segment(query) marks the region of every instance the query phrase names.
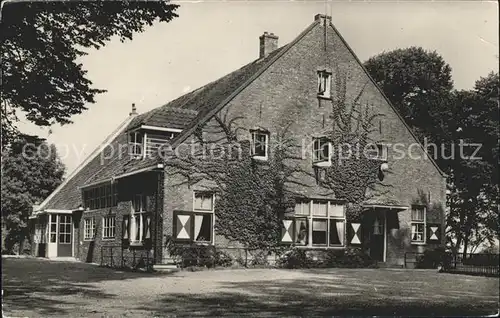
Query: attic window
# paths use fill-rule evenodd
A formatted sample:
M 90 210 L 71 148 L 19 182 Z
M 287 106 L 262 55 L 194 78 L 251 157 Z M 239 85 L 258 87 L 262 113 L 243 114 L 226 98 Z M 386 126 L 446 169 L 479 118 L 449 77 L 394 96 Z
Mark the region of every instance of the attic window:
M 331 144 L 330 140 L 326 137 L 316 137 L 318 138 L 313 138 L 313 148 L 312 153 L 313 163 L 317 165 L 318 164 L 327 164 L 331 163 Z
M 143 153 L 143 134 L 139 132 L 133 132 L 129 134 L 129 154 L 134 157 L 141 157 Z
M 331 98 L 331 93 L 330 89 L 331 85 L 331 72 L 325 71 L 327 70 L 321 70 L 323 71 L 318 71 L 318 97 L 329 98 Z
M 269 140 L 269 132 L 262 130 L 251 130 L 251 153 L 252 157 L 256 159 L 267 160 L 268 156 Z

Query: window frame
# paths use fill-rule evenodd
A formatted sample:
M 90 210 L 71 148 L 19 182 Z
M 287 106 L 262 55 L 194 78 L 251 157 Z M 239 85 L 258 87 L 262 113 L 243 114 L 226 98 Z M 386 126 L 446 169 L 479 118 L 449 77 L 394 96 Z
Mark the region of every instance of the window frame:
M 48 230 L 49 234 L 49 243 L 57 243 L 58 229 L 58 219 L 56 214 L 49 214 L 49 226 Z M 54 231 L 53 229 L 53 225 L 55 229 Z M 55 237 L 54 238 L 54 239 L 51 238 Z M 54 221 L 52 220 L 55 219 Z
M 321 70 L 317 70 L 317 96 L 321 98 L 330 99 L 331 99 L 331 88 L 332 72 L 329 71 L 325 69 Z
M 251 143 L 250 147 L 251 153 L 252 158 L 259 160 L 267 160 L 269 157 L 269 150 L 270 132 L 266 130 L 262 129 L 252 129 L 251 131 L 250 129 L 251 139 Z M 257 144 L 261 145 L 261 141 L 256 142 L 256 137 L 260 135 L 265 137 L 264 148 L 265 154 L 264 156 L 256 154 L 256 150 Z
M 295 203 L 295 207 L 292 216 L 286 217 L 286 219 L 294 219 L 294 226 L 296 226 L 297 219 L 307 219 L 306 223 L 308 232 L 306 241 L 306 245 L 296 243 L 297 237 L 297 233 L 295 233 L 294 243 L 297 247 L 312 248 L 345 248 L 347 236 L 346 229 L 346 208 L 344 203 L 336 200 L 313 198 L 298 198 Z M 314 243 L 314 221 L 326 221 L 326 231 L 325 235 L 326 239 L 326 243 Z M 340 239 L 341 244 L 334 244 L 330 242 L 331 230 L 331 224 L 333 220 L 341 221 L 343 225 L 343 233 Z M 323 204 L 326 203 L 326 215 L 315 214 L 314 208 L 315 204 Z M 343 211 L 342 216 L 333 214 L 334 208 L 336 206 L 341 206 Z M 301 205 L 300 212 L 304 212 L 304 208 L 308 209 L 308 214 L 302 213 L 297 213 L 297 204 Z
M 82 194 L 83 198 L 84 208 L 89 211 L 103 209 L 107 208 L 116 207 L 118 202 L 118 190 L 115 182 L 111 184 L 107 183 L 103 184 L 89 188 L 84 189 Z
M 88 217 L 84 218 L 84 241 L 91 241 L 95 240 L 95 236 L 96 236 L 95 230 L 96 226 L 95 217 Z M 91 223 L 90 224 L 90 226 L 89 226 L 87 222 Z M 91 236 L 87 235 L 90 234 Z
M 106 216 L 102 216 L 102 239 L 105 240 L 114 240 L 116 237 L 116 215 L 110 215 Z M 107 223 L 107 221 L 111 221 L 112 219 L 112 226 Z M 111 231 L 113 235 L 108 235 Z
M 313 147 L 312 145 L 311 153 L 312 161 L 313 165 L 320 166 L 327 166 L 331 165 L 332 155 L 332 143 L 330 139 L 326 136 L 319 136 L 315 137 L 312 137 Z M 323 151 L 322 143 L 326 143 L 328 147 L 328 158 L 326 159 L 317 157 L 316 154 L 318 153 L 322 155 L 320 156 L 324 156 Z M 319 145 L 319 148 L 315 148 L 317 141 Z
M 427 243 L 426 232 L 426 219 L 427 209 L 425 205 L 412 205 L 410 209 L 410 236 L 411 244 L 418 245 L 423 245 Z M 415 208 L 419 208 L 422 209 L 423 216 L 423 220 L 420 220 L 414 219 L 413 214 Z M 418 235 L 420 232 L 422 236 L 422 240 L 414 240 L 414 233 Z M 413 231 L 413 227 L 415 224 L 416 228 L 417 230 L 419 225 L 423 226 L 422 227 L 422 231 Z
M 144 156 L 145 154 L 145 149 L 144 145 L 146 137 L 144 133 L 141 132 L 136 130 L 136 131 L 129 132 L 128 137 L 129 155 L 134 158 L 140 158 Z M 140 149 L 140 151 L 139 152 L 136 150 Z
M 193 242 L 200 243 L 207 243 L 212 244 L 214 241 L 214 226 L 215 220 L 214 216 L 215 206 L 215 192 L 213 191 L 193 191 L 193 216 L 191 217 L 195 218 L 197 214 L 198 215 L 210 215 L 211 231 L 211 237 L 209 241 L 198 241 L 194 236 L 194 231 L 193 234 Z M 203 195 L 210 194 L 211 198 L 211 209 L 198 209 L 196 205 L 196 196 L 197 194 L 201 194 Z M 193 218 L 193 227 L 195 222 Z
M 147 210 L 147 194 L 135 194 L 133 198 L 129 222 L 130 222 L 130 228 L 129 239 L 131 245 L 136 245 L 140 246 L 144 244 L 144 237 L 145 223 L 148 217 L 151 217 L 149 212 Z M 139 211 L 136 210 L 136 199 L 139 198 Z M 139 235 L 139 240 L 136 239 L 138 233 Z M 139 221 L 139 225 L 137 227 L 137 220 Z M 139 231 L 137 234 L 137 230 Z

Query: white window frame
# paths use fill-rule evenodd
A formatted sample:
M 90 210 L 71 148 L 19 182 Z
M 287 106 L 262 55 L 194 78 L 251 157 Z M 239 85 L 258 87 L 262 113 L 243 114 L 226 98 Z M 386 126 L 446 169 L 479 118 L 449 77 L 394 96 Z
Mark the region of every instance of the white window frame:
M 374 143 L 376 144 L 371 144 L 367 145 L 372 149 L 368 148 L 367 151 L 368 151 L 367 156 L 369 159 L 382 161 L 386 162 L 387 161 L 388 153 L 388 146 L 380 143 Z
M 410 217 L 411 221 L 410 226 L 410 235 L 411 243 L 417 245 L 421 245 L 426 244 L 426 207 L 421 205 L 412 205 L 410 209 Z M 415 208 L 418 208 L 423 210 L 423 220 L 418 220 L 413 218 L 413 212 Z M 414 235 L 414 233 L 421 233 L 422 235 L 422 240 L 415 240 L 413 239 Z M 417 225 L 422 225 L 423 228 L 421 232 L 419 231 L 413 231 L 413 226 L 415 225 L 417 229 Z
M 294 211 L 293 218 L 307 218 L 309 232 L 308 235 L 307 245 L 297 245 L 297 247 L 314 248 L 346 248 L 346 209 L 344 204 L 341 204 L 336 201 L 324 199 L 298 199 L 295 204 L 301 204 L 302 213 L 305 206 L 309 213 L 298 214 L 295 209 Z M 314 220 L 326 220 L 327 224 L 326 239 L 326 244 L 313 244 L 313 224 Z M 341 244 L 330 244 L 330 228 L 331 220 L 340 220 L 343 224 L 344 229 L 343 232 L 343 237 L 341 238 Z M 315 203 L 326 203 L 327 214 L 323 216 L 321 215 L 314 215 L 314 212 L 313 208 Z M 343 216 L 337 216 L 332 213 L 334 206 L 342 206 L 343 210 Z
M 145 148 L 144 146 L 146 135 L 139 131 L 129 132 L 129 155 L 135 158 L 139 158 L 144 156 L 145 154 Z M 139 142 L 137 142 L 139 135 L 143 139 Z M 138 153 L 137 149 L 141 149 Z
M 95 226 L 96 226 L 94 217 L 87 217 L 89 218 L 84 218 L 84 241 L 91 241 L 95 239 Z
M 143 241 L 144 227 L 145 217 L 147 214 L 147 207 L 144 205 L 147 205 L 147 196 L 144 194 L 136 194 L 133 198 L 132 205 L 132 209 L 129 222 L 130 222 L 130 241 L 132 245 L 142 245 Z M 139 207 L 138 212 L 136 209 L 136 199 L 139 203 Z M 139 230 L 139 240 L 136 239 L 137 235 L 137 229 Z M 139 222 L 139 226 L 137 227 L 137 219 Z
M 58 241 L 58 219 L 56 214 L 49 214 L 49 226 L 48 231 L 49 235 L 48 240 L 49 238 L 49 243 L 57 243 Z M 55 239 L 56 240 L 52 240 L 52 235 L 54 235 Z M 53 231 L 53 225 L 55 225 L 55 231 Z
M 214 216 L 215 204 L 215 192 L 209 191 L 193 191 L 193 210 L 195 212 L 193 215 L 194 218 L 197 214 L 210 215 L 211 217 L 211 240 L 209 241 L 197 241 L 193 234 L 193 241 L 199 243 L 208 243 L 213 244 L 215 235 L 214 226 L 215 220 Z M 198 194 L 204 194 L 202 195 L 210 194 L 212 198 L 212 204 L 211 209 L 197 209 L 196 202 L 196 195 Z M 194 219 L 193 222 L 195 222 Z
M 312 147 L 311 154 L 313 165 L 318 166 L 330 166 L 331 164 L 332 150 L 332 143 L 327 136 L 319 136 L 317 137 L 313 137 L 312 140 Z M 322 147 L 322 143 L 326 143 L 326 144 L 328 148 L 328 158 L 326 159 L 320 159 L 320 157 L 316 155 L 318 154 L 322 154 L 323 149 L 324 145 Z M 317 143 L 319 144 L 319 148 L 315 148 Z
M 269 156 L 269 144 L 270 134 L 268 131 L 260 129 L 250 130 L 251 136 L 251 152 L 252 158 L 259 160 L 267 160 Z M 258 155 L 256 155 L 257 138 L 256 137 L 260 135 L 261 136 L 265 136 L 265 154 L 264 156 Z M 260 141 L 257 143 L 261 143 Z
M 321 70 L 317 72 L 318 83 L 317 86 L 318 89 L 317 93 L 318 97 L 327 98 L 331 98 L 331 83 L 332 73 L 326 70 Z
M 104 216 L 102 219 L 102 236 L 103 240 L 114 240 L 116 235 L 116 216 L 112 215 L 113 216 Z

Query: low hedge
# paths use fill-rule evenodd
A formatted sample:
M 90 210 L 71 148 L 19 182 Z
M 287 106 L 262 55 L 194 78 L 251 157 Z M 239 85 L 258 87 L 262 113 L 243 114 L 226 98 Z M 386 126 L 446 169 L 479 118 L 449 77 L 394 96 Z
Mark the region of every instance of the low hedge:
M 367 254 L 363 252 L 361 248 L 348 247 L 345 249 L 337 250 L 333 249 L 325 250 L 310 250 L 299 248 L 292 248 L 282 254 L 277 265 L 283 268 L 333 268 L 338 267 L 349 268 L 376 267 L 376 262 L 371 259 Z

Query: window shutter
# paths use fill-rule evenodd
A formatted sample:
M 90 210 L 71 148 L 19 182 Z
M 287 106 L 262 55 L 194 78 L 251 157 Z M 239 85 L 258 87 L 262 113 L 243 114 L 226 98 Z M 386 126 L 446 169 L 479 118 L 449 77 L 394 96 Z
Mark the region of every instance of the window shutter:
M 174 238 L 178 240 L 183 240 L 188 241 L 193 240 L 193 222 L 194 216 L 193 218 L 193 213 L 189 212 L 179 211 L 174 211 L 173 230 Z
M 144 221 L 143 219 L 144 225 L 142 242 L 143 240 L 144 244 L 146 247 L 150 247 L 152 244 L 151 225 L 151 215 L 150 213 L 143 215 Z
M 358 245 L 362 243 L 361 234 L 361 224 L 359 223 L 349 223 L 347 229 L 347 239 L 349 244 L 352 245 Z
M 294 219 L 283 219 L 282 222 L 282 233 L 281 242 L 284 244 L 290 244 L 294 243 L 295 231 L 295 224 Z
M 127 246 L 130 244 L 130 215 L 124 215 L 122 221 L 122 245 Z
M 426 230 L 427 234 L 427 242 L 430 243 L 441 243 L 441 224 L 437 223 L 428 223 L 427 226 Z

